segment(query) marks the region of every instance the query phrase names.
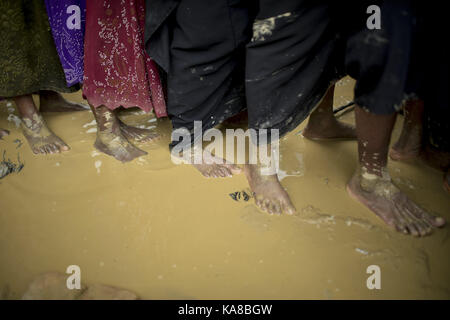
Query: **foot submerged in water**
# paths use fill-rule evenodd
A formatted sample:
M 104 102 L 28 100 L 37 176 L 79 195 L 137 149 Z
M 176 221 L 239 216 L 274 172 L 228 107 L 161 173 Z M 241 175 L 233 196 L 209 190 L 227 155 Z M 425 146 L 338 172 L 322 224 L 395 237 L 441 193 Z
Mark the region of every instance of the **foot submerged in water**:
M 35 113 L 32 118 L 23 118 L 21 124 L 22 129 L 23 133 L 27 140 L 34 154 L 52 154 L 59 153 L 63 151 L 67 151 L 71 148 L 61 139 L 52 132 L 47 126 L 42 116 L 37 113 Z
M 240 167 L 225 160 L 214 156 L 209 153 L 205 152 L 204 151 L 203 156 L 202 163 L 198 164 L 193 162 L 192 165 L 204 176 L 208 178 L 219 178 L 230 177 L 233 175 L 238 174 L 242 171 Z
M 364 205 L 381 218 L 384 222 L 398 231 L 406 234 L 410 234 L 414 236 L 425 236 L 431 234 L 434 228 L 442 227 L 445 223 L 444 218 L 433 216 L 417 205 L 405 194 L 394 185 L 387 172 L 383 172 L 381 177 L 377 175 L 368 173 L 363 168 L 356 171 L 347 186 L 347 190 L 351 197 Z
M 97 150 L 106 154 L 112 156 L 116 159 L 122 162 L 127 162 L 131 161 L 136 158 L 142 156 L 146 155 L 148 153 L 134 146 L 123 136 L 121 132 L 115 133 L 111 131 L 101 131 L 97 130 L 97 137 L 94 146 Z
M 261 173 L 261 167 L 257 165 L 247 165 L 243 168 L 254 196 L 256 206 L 262 210 L 270 214 L 279 214 L 283 213 L 290 214 L 294 214 L 296 210 L 290 199 L 290 198 L 286 191 L 279 182 L 277 175 L 265 175 Z
M 112 111 L 108 110 L 103 106 L 99 114 L 101 123 L 98 123 L 97 136 L 94 146 L 96 149 L 108 155 L 112 156 L 116 159 L 122 162 L 129 162 L 136 158 L 147 154 L 148 153 L 132 145 L 124 135 L 120 127 L 119 121 L 116 115 Z

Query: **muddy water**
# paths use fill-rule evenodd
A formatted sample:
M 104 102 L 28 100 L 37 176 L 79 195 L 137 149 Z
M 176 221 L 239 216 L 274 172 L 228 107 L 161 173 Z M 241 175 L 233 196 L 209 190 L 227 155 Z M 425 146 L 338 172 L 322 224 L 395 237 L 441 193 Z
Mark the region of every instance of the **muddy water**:
M 356 164 L 356 142 L 317 143 L 305 140 L 298 134 L 303 125 L 283 139 L 281 145 L 281 179 L 299 213 L 295 215 L 275 217 L 259 212 L 250 201 L 234 201 L 228 194 L 249 189 L 244 175 L 219 180 L 205 179 L 190 166 L 172 164 L 167 147 L 170 134 L 170 122 L 132 111 L 121 114 L 127 123 L 149 126 L 164 136 L 158 143 L 139 145 L 150 154 L 126 165 L 94 150 L 95 126 L 90 112 L 45 115 L 49 126 L 71 146 L 71 151 L 60 155 L 34 156 L 14 122 L 13 107 L 3 100 L 0 104 L 0 128 L 11 130 L 11 135 L 0 141 L 0 151 L 15 162 L 19 153 L 25 168 L 19 173 L 12 173 L 0 181 L 0 289 L 9 292 L 7 298 L 19 298 L 24 292 L 28 283 L 38 274 L 49 271 L 65 272 L 68 265 L 79 264 L 84 283 L 103 283 L 136 291 L 142 298 L 157 299 L 228 299 L 288 299 L 311 298 L 323 299 L 424 298 L 450 298 L 450 238 L 448 226 L 425 239 L 417 239 L 399 234 L 385 227 L 381 221 L 364 207 L 347 196 L 345 186 Z M 440 172 L 417 164 L 389 163 L 393 179 L 414 199 L 427 209 L 450 219 L 450 198 L 441 187 L 442 177 Z M 351 100 L 353 81 L 346 79 L 338 84 L 335 95 L 335 105 L 340 106 Z M 381 270 L 381 290 L 368 290 L 366 267 L 377 264 Z M 80 93 L 67 95 L 71 100 L 82 101 Z M 353 112 L 342 117 L 345 121 L 353 122 Z M 397 124 L 394 139 L 399 133 L 401 118 Z

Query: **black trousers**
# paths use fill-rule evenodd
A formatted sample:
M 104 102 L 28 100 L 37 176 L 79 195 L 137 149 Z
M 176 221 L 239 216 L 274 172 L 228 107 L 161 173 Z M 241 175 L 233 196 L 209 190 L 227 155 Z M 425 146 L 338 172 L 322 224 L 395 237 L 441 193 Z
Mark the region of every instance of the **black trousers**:
M 270 128 L 279 129 L 281 135 L 295 128 L 306 118 L 321 99 L 330 85 L 347 73 L 356 79 L 355 102 L 374 113 L 384 114 L 395 112 L 401 105 L 406 93 L 415 93 L 414 81 L 410 81 L 415 16 L 408 0 L 390 1 L 379 1 L 382 12 L 382 30 L 368 30 L 366 26 L 366 7 L 373 2 L 348 3 L 316 0 L 180 0 L 166 20 L 162 31 L 149 41 L 148 53 L 168 71 L 168 112 L 171 117 L 174 129 L 185 128 L 192 130 L 194 121 L 202 121 L 203 130 L 210 128 L 246 108 L 249 116 L 249 127 L 256 129 Z M 149 1 L 148 10 L 153 10 Z

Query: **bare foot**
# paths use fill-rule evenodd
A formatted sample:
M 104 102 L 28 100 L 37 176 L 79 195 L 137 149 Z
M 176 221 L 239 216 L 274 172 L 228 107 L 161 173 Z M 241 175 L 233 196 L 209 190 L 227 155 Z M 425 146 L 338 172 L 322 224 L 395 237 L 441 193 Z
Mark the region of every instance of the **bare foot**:
M 406 161 L 413 160 L 419 157 L 422 145 L 422 130 L 421 126 L 414 127 L 408 126 L 404 126 L 404 127 L 398 140 L 393 146 L 390 151 L 389 155 L 392 160 L 397 161 Z
M 148 153 L 138 148 L 131 144 L 123 134 L 119 127 L 118 123 L 111 122 L 107 122 L 103 124 L 105 127 L 101 130 L 99 125 L 97 132 L 97 137 L 94 146 L 96 149 L 109 155 L 122 162 L 127 162 L 131 161 L 136 158 L 147 154 Z
M 119 120 L 120 124 L 120 128 L 123 134 L 126 138 L 131 139 L 138 142 L 142 142 L 155 141 L 160 139 L 160 135 L 148 129 L 144 129 L 131 126 L 127 125 L 123 122 Z
M 445 224 L 445 220 L 440 217 L 433 216 L 418 206 L 393 184 L 388 174 L 384 171 L 382 177 L 368 173 L 363 168 L 356 171 L 347 186 L 348 193 L 356 200 L 362 203 L 382 219 L 386 223 L 398 231 L 415 236 L 425 236 L 430 234 L 433 228 L 441 227 Z
M 0 140 L 5 136 L 9 135 L 9 131 L 4 129 L 1 129 L 0 127 Z
M 413 160 L 419 157 L 422 148 L 423 134 L 423 123 L 424 101 L 417 99 L 407 100 L 404 106 L 404 117 L 402 130 L 398 140 L 391 149 L 389 155 L 392 160 L 397 161 L 406 161 Z
M 309 121 L 307 127 L 303 130 L 302 134 L 305 138 L 316 141 L 335 140 L 356 140 L 356 134 L 355 127 L 349 124 L 339 121 L 334 117 L 332 118 L 325 118 L 321 121 Z
M 21 123 L 22 131 L 28 142 L 34 154 L 51 154 L 58 153 L 69 150 L 69 146 L 51 131 L 47 126 L 43 118 L 38 113 L 34 113 L 32 118 L 23 118 Z
M 315 110 L 310 115 L 306 128 L 303 130 L 302 135 L 306 138 L 317 141 L 336 140 L 356 140 L 356 132 L 355 127 L 337 120 L 333 113 L 334 85 L 328 89 L 328 90 Z
M 287 193 L 280 183 L 276 174 L 274 175 L 265 175 L 261 174 L 261 166 L 248 164 L 244 166 L 244 170 L 255 199 L 255 204 L 262 210 L 271 214 L 280 214 L 282 213 L 293 214 L 296 210 L 291 201 Z
M 214 156 L 204 151 L 203 155 L 203 159 L 201 164 L 196 164 L 192 160 L 192 165 L 204 176 L 210 178 L 230 177 L 235 174 L 239 174 L 242 171 L 240 167 L 225 160 Z
M 43 90 L 39 92 L 40 96 L 40 103 L 39 112 L 65 112 L 84 111 L 89 110 L 89 107 L 81 104 L 70 102 L 64 99 L 59 93 L 52 91 Z
M 98 150 L 109 155 L 122 162 L 127 162 L 131 161 L 136 158 L 147 154 L 148 153 L 132 145 L 121 133 L 117 134 L 111 133 L 113 132 L 98 131 L 96 140 L 93 146 Z

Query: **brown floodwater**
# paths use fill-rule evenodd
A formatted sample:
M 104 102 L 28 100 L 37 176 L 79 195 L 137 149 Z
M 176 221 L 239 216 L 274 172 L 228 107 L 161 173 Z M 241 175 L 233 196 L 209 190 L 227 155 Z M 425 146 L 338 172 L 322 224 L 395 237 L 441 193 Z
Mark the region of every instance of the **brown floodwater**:
M 388 228 L 370 211 L 347 195 L 345 185 L 357 164 L 356 143 L 351 141 L 319 143 L 306 140 L 299 134 L 305 123 L 281 140 L 281 179 L 298 211 L 294 216 L 270 216 L 258 210 L 252 200 L 233 200 L 229 193 L 249 190 L 244 174 L 224 179 L 205 179 L 191 165 L 173 165 L 168 149 L 170 122 L 132 110 L 121 113 L 126 122 L 152 128 L 164 136 L 156 143 L 138 144 L 150 154 L 125 165 L 96 151 L 93 146 L 96 126 L 91 112 L 56 113 L 45 115 L 49 127 L 71 146 L 71 151 L 58 155 L 39 156 L 33 154 L 15 122 L 17 115 L 13 103 L 0 101 L 0 128 L 11 130 L 11 135 L 0 140 L 0 152 L 17 164 L 19 154 L 24 167 L 20 172 L 14 172 L 0 180 L 0 291 L 9 289 L 8 299 L 20 298 L 31 280 L 41 273 L 51 271 L 64 273 L 69 265 L 80 265 L 83 283 L 101 283 L 129 289 L 146 299 L 337 299 L 450 298 L 450 244 L 449 227 L 435 231 L 433 235 L 422 239 L 400 234 Z M 442 173 L 420 164 L 390 162 L 389 168 L 394 181 L 412 198 L 425 208 L 450 220 L 450 196 L 442 189 Z M 352 100 L 353 80 L 346 78 L 336 86 L 335 107 Z M 379 265 L 381 272 L 381 290 L 368 290 L 366 268 L 371 265 Z M 342 115 L 342 120 L 352 123 L 355 117 L 352 112 Z M 79 92 L 65 96 L 74 101 L 83 101 Z M 398 118 L 393 140 L 399 136 L 402 118 Z

